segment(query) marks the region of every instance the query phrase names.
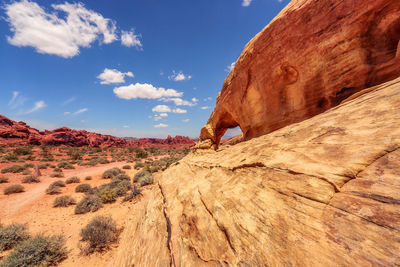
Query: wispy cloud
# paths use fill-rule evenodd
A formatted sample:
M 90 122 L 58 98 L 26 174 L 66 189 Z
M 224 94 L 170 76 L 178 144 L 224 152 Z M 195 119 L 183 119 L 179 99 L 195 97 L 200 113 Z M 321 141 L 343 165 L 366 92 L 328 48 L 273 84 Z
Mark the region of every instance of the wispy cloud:
M 201 107 L 202 110 L 206 110 L 210 108 L 209 106 L 205 106 Z
M 160 101 L 167 102 L 175 102 L 173 103 L 177 106 L 189 106 L 191 107 L 197 105 L 197 99 L 195 98 L 192 99 L 193 102 L 188 101 L 180 98 L 161 98 Z M 196 101 L 193 101 L 194 100 Z
M 169 107 L 165 105 L 159 105 L 155 106 L 152 110 L 153 112 L 164 113 L 171 112 L 171 111 L 170 107 Z
M 190 121 L 190 119 L 183 119 L 182 122 L 186 123 Z
M 180 114 L 184 114 L 187 113 L 187 110 L 182 109 L 178 108 L 174 109 L 171 111 L 174 113 Z
M 73 113 L 75 115 L 77 115 L 88 111 L 88 108 L 83 108 L 81 109 L 80 109 Z
M 31 109 L 25 112 L 25 114 L 29 114 L 37 111 L 46 107 L 47 106 L 44 101 L 37 101 L 36 103 L 35 101 L 34 107 Z
M 28 99 L 24 97 L 18 91 L 14 91 L 11 93 L 13 93 L 12 97 L 9 102 L 8 105 L 11 109 L 16 109 L 16 108 L 24 106 L 25 103 Z
M 192 77 L 192 75 L 186 75 L 181 71 L 177 72 L 174 70 L 172 75 L 168 76 L 168 79 L 175 81 L 181 81 L 190 80 Z
M 76 98 L 74 97 L 72 97 L 68 99 L 63 102 L 62 105 L 63 106 L 67 105 L 72 102 L 76 100 Z
M 70 112 L 64 112 L 64 115 L 70 115 L 72 113 Z
M 227 66 L 225 70 L 226 72 L 230 72 L 235 66 L 236 62 L 231 63 L 229 66 Z

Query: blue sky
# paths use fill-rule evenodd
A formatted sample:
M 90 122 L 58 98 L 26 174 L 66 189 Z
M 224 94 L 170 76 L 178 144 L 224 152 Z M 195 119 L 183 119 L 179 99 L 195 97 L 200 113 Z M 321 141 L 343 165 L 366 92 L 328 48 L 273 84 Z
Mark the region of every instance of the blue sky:
M 0 14 L 0 113 L 15 120 L 22 120 L 39 129 L 52 129 L 63 126 L 119 136 L 146 137 L 165 137 L 170 134 L 197 137 L 215 105 L 215 98 L 220 90 L 232 63 L 236 61 L 247 42 L 274 18 L 289 0 L 141 0 L 121 1 L 90 0 L 77 2 L 67 1 L 24 0 L 12 1 L 2 0 Z

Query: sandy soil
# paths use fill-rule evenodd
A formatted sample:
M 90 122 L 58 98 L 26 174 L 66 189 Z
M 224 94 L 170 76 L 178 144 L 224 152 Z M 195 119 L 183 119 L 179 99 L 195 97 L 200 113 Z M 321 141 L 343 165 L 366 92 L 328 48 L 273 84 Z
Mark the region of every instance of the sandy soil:
M 75 187 L 79 184 L 69 184 L 66 188 L 62 188 L 62 194 L 56 195 L 46 195 L 45 191 L 49 184 L 57 180 L 65 180 L 70 177 L 77 176 L 81 179 L 81 183 L 86 183 L 96 186 L 110 181 L 101 178 L 101 174 L 106 170 L 113 167 L 121 167 L 128 163 L 118 162 L 92 167 L 82 166 L 72 170 L 64 170 L 65 179 L 50 178 L 51 169 L 42 171 L 41 183 L 35 184 L 23 184 L 25 188 L 25 193 L 14 194 L 7 196 L 2 193 L 3 189 L 12 184 L 20 183 L 23 176 L 19 174 L 12 174 L 2 175 L 10 178 L 10 183 L 0 184 L 0 222 L 6 225 L 13 222 L 24 223 L 28 224 L 30 233 L 61 234 L 67 238 L 67 246 L 70 251 L 68 258 L 59 266 L 112 266 L 112 261 L 117 245 L 113 247 L 110 251 L 103 253 L 96 253 L 89 256 L 84 256 L 80 254 L 79 244 L 80 236 L 80 231 L 94 216 L 101 215 L 111 215 L 113 219 L 117 221 L 119 227 L 124 227 L 128 215 L 134 212 L 135 202 L 140 200 L 140 198 L 132 202 L 121 203 L 121 199 L 112 204 L 107 204 L 97 212 L 80 215 L 74 215 L 74 206 L 63 208 L 53 208 L 52 205 L 54 200 L 57 196 L 69 194 L 79 202 L 83 197 L 83 193 L 74 193 Z M 125 170 L 129 176 L 133 176 L 137 170 Z M 93 180 L 88 181 L 83 180 L 87 176 L 92 176 Z M 150 189 L 144 189 L 144 195 Z M 135 164 L 128 164 L 132 166 Z

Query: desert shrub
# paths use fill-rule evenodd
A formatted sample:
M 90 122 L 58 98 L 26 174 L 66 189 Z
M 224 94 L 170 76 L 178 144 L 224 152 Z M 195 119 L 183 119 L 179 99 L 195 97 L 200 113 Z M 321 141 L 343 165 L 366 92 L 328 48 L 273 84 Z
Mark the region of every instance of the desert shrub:
M 6 161 L 14 162 L 18 160 L 18 156 L 16 154 L 12 153 L 9 153 L 3 156 Z
M 3 183 L 8 183 L 9 181 L 10 180 L 6 177 L 0 177 L 0 184 Z
M 131 169 L 131 166 L 129 165 L 125 165 L 121 168 L 124 169 Z
M 25 191 L 23 186 L 19 184 L 17 184 L 9 186 L 4 189 L 4 194 L 7 195 L 16 193 L 20 193 Z
M 144 167 L 145 165 L 145 164 L 141 162 L 137 162 L 134 167 L 135 169 L 139 169 Z
M 22 224 L 14 223 L 0 229 L 0 253 L 4 251 L 12 248 L 19 243 L 29 238 L 29 234 L 27 230 L 27 226 L 26 224 Z
M 46 194 L 52 195 L 56 194 L 60 194 L 61 192 L 61 188 L 59 187 L 65 187 L 66 185 L 64 181 L 58 180 L 49 185 L 49 186 L 46 190 Z
M 14 250 L 4 259 L 0 266 L 3 267 L 12 267 L 19 266 L 23 267 L 38 266 L 52 266 L 56 265 L 60 262 L 67 258 L 68 251 L 65 245 L 65 238 L 62 236 L 51 236 L 37 235 L 27 240 L 16 246 Z
M 33 168 L 36 166 L 32 163 L 26 163 L 22 165 L 24 166 L 22 167 L 27 168 Z
M 148 153 L 144 150 L 141 149 L 137 151 L 136 154 L 136 158 L 146 158 L 148 157 Z
M 145 170 L 143 170 L 139 172 L 134 176 L 134 181 L 135 183 L 139 183 L 141 186 L 150 185 L 148 184 L 153 184 L 154 181 L 152 175 L 149 171 Z
M 111 244 L 117 242 L 119 235 L 121 231 L 117 226 L 115 221 L 111 217 L 107 216 L 97 216 L 91 220 L 86 226 L 86 227 L 82 229 L 80 234 L 83 242 L 87 242 L 88 246 L 84 248 L 81 247 L 82 251 L 87 254 L 91 253 L 95 251 L 102 251 L 108 249 Z
M 40 164 L 38 165 L 38 169 L 47 169 L 48 168 L 50 164 L 46 163 L 44 164 Z
M 22 183 L 40 183 L 40 180 L 38 176 L 34 175 L 31 175 L 27 176 L 22 179 Z
M 60 168 L 54 168 L 53 172 L 57 172 L 60 173 L 64 171 Z
M 84 178 L 86 179 L 84 180 L 92 180 L 92 176 L 88 176 Z
M 126 194 L 125 195 L 122 201 L 124 202 L 128 201 L 132 201 L 136 196 L 141 195 L 141 188 L 138 186 L 134 186 L 133 189 Z
M 75 214 L 83 214 L 89 212 L 94 212 L 101 208 L 103 205 L 103 204 L 100 198 L 96 196 L 92 195 L 87 195 L 76 205 L 75 210 Z
M 103 203 L 111 203 L 115 201 L 116 200 L 118 196 L 116 190 L 110 187 L 105 187 L 97 192 L 96 195 L 100 198 Z
M 70 163 L 66 161 L 62 161 L 60 162 L 59 162 L 57 166 L 58 168 L 69 169 L 75 169 L 75 167 Z
M 31 149 L 32 151 L 31 147 L 18 147 L 20 148 L 16 148 L 12 151 L 17 155 L 28 155 L 32 153 Z
M 67 206 L 76 204 L 76 203 L 75 199 L 68 195 L 64 195 L 66 196 L 61 196 L 56 198 L 53 203 L 53 207 L 67 207 Z
M 64 176 L 64 174 L 59 172 L 55 172 L 51 174 L 50 177 L 55 178 L 63 178 Z
M 31 170 L 27 169 L 26 169 L 21 173 L 24 175 L 28 175 L 32 173 Z
M 24 171 L 26 169 L 22 166 L 18 165 L 14 165 L 12 166 L 6 167 L 1 170 L 1 173 L 16 173 Z
M 68 184 L 76 183 L 80 183 L 80 179 L 78 177 L 74 176 L 75 177 L 71 177 L 67 179 L 65 183 Z
M 113 178 L 118 175 L 124 173 L 123 171 L 118 168 L 115 167 L 115 168 L 110 169 L 105 171 L 102 176 L 103 179 L 109 179 Z
M 82 184 L 78 185 L 75 189 L 75 192 L 82 193 L 89 192 L 91 190 L 91 186 L 88 184 Z
M 113 180 L 116 180 L 120 181 L 125 180 L 130 181 L 131 179 L 127 174 L 123 173 L 121 174 L 120 174 L 114 177 Z

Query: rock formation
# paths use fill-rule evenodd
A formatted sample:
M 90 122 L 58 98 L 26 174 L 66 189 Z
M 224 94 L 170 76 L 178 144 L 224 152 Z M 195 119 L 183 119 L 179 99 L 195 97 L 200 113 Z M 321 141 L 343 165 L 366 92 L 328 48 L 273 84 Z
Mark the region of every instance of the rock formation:
M 351 95 L 363 89 L 397 78 L 400 74 L 400 0 L 292 0 L 290 4 L 267 26 L 248 43 L 223 85 L 222 90 L 218 96 L 216 106 L 209 119 L 206 126 L 202 129 L 198 148 L 218 147 L 221 138 L 227 129 L 240 126 L 245 140 L 266 134 L 290 124 L 304 120 L 332 108 Z
M 170 136 L 166 139 L 144 138 L 131 140 L 127 140 L 124 138 L 120 138 L 109 135 L 104 135 L 83 130 L 76 130 L 65 127 L 60 128 L 50 131 L 47 130 L 42 132 L 30 127 L 23 122 L 15 122 L 1 115 L 0 116 L 0 144 L 5 144 L 14 143 L 24 145 L 28 144 L 37 145 L 50 145 L 57 146 L 61 145 L 77 147 L 87 146 L 92 147 L 125 147 L 129 146 L 144 147 L 161 147 L 165 148 L 174 147 L 185 147 L 192 146 L 195 141 L 187 137 L 177 136 L 173 138 Z
M 222 146 L 217 150 L 197 150 L 163 172 L 153 189 L 132 212 L 132 216 L 124 232 L 114 266 L 358 266 L 398 266 L 400 257 L 400 78 L 369 90 L 356 98 L 305 121 L 285 127 L 272 133 L 230 146 Z

